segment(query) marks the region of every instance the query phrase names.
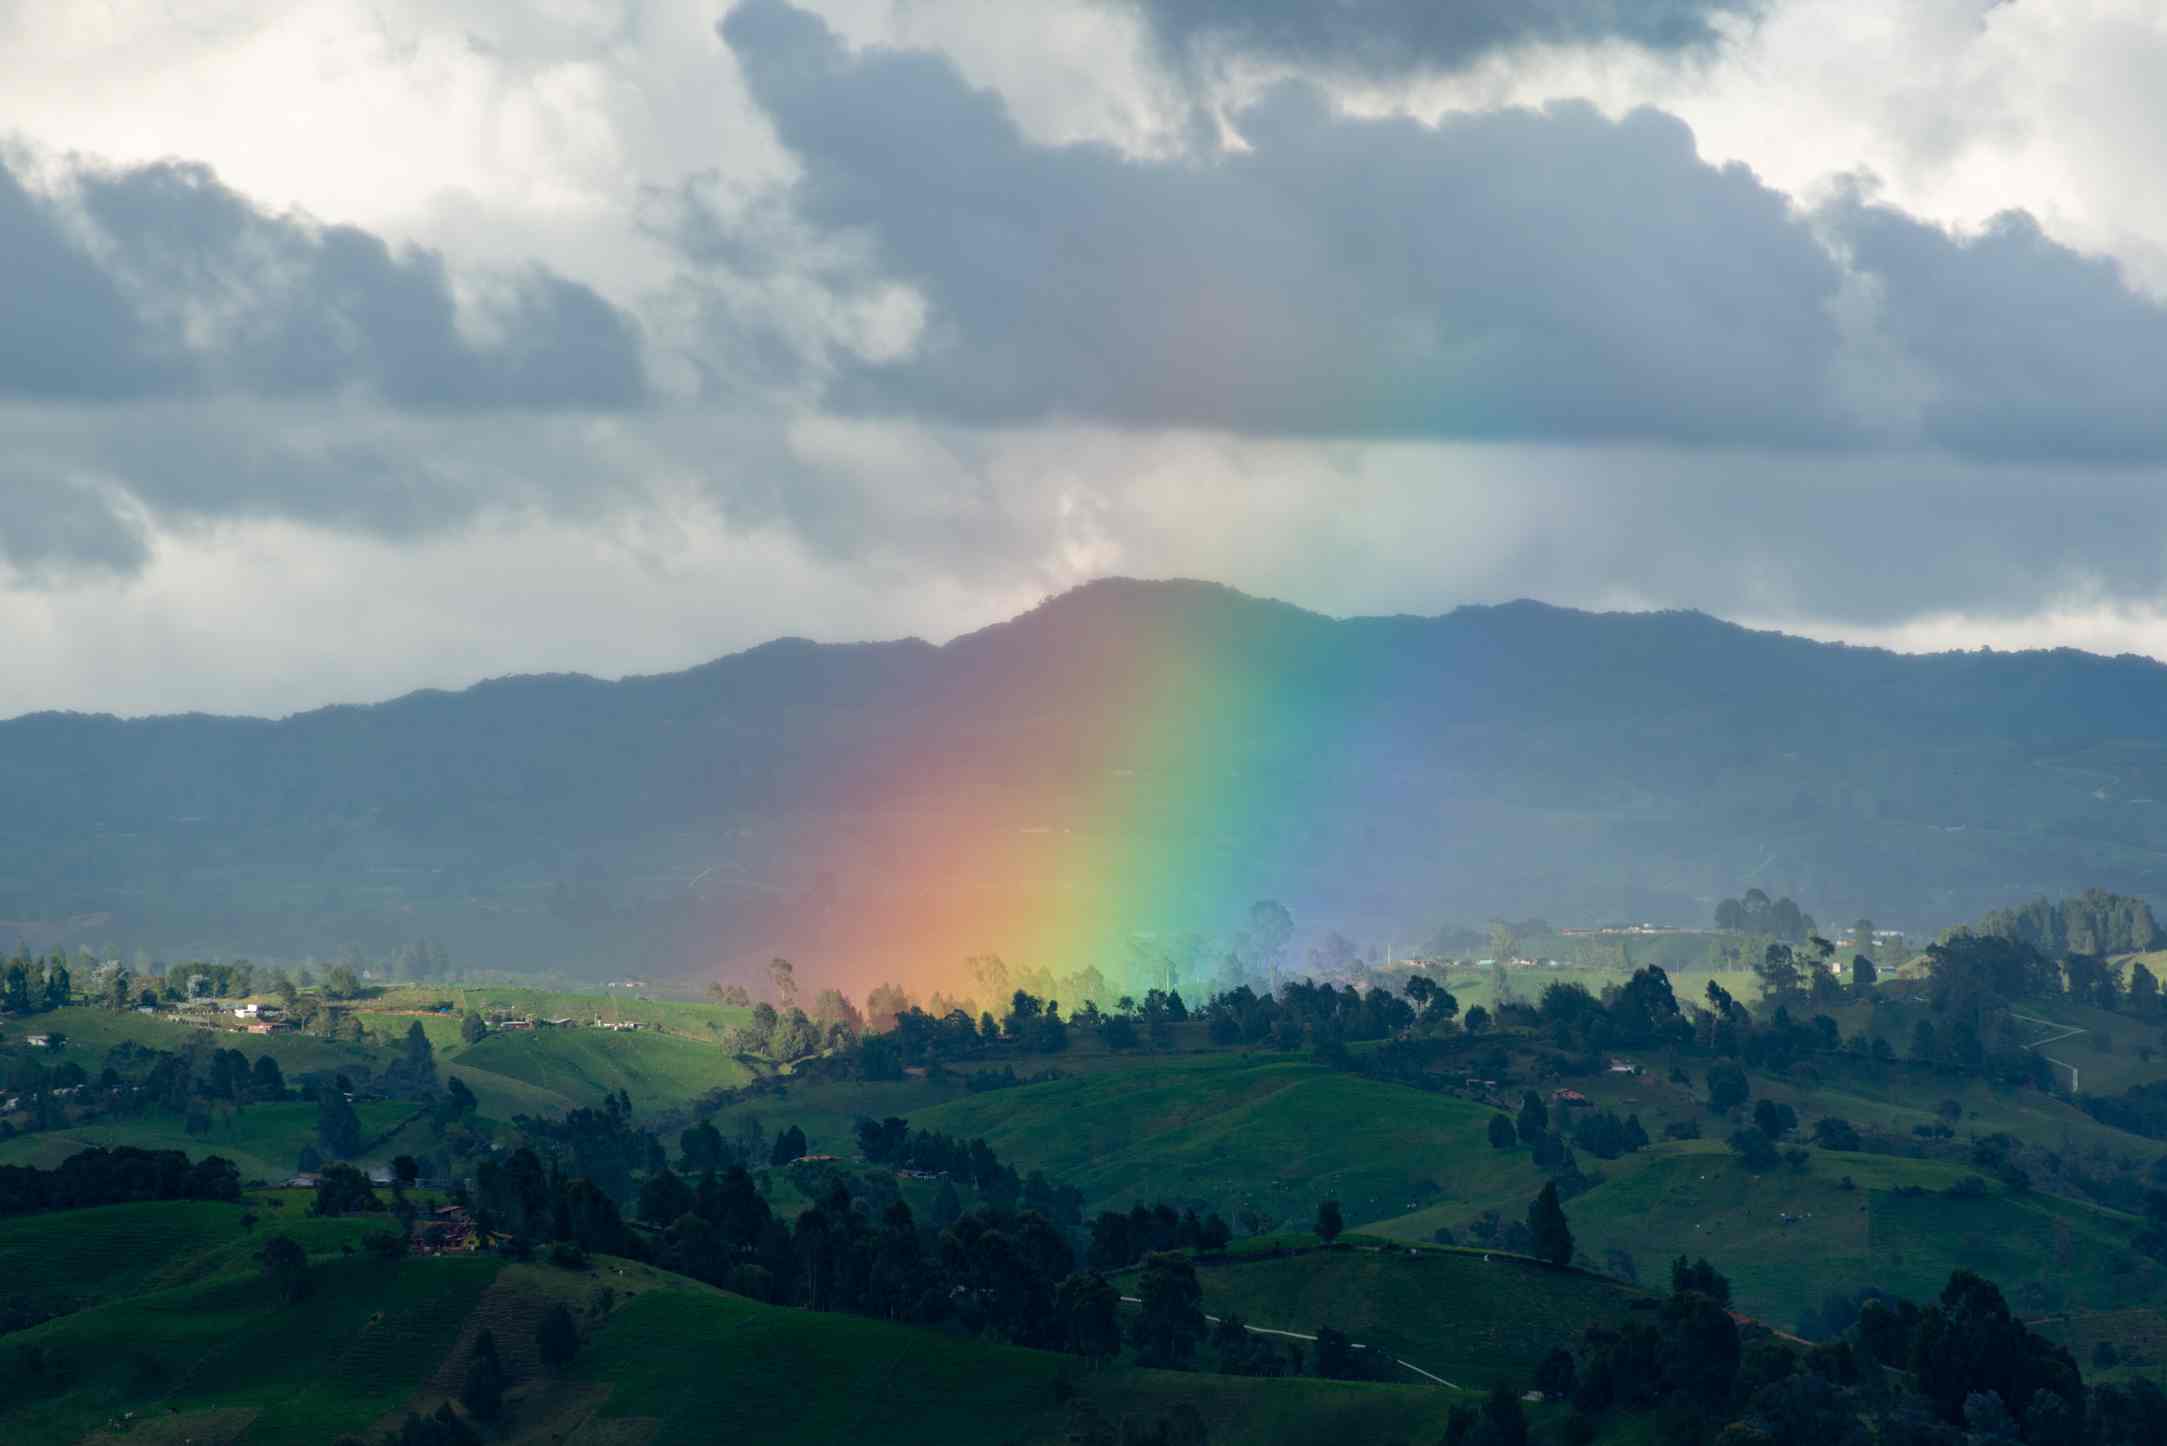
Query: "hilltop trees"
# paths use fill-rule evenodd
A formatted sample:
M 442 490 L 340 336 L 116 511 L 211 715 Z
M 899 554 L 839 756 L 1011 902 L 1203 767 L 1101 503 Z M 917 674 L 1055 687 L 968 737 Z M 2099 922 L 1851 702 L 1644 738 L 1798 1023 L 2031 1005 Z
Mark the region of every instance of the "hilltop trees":
M 1334 1243 L 1344 1229 L 1343 1217 L 1340 1202 L 1329 1198 L 1319 1205 L 1315 1225 L 1315 1233 L 1328 1246 Z
M 1804 942 L 1814 931 L 1814 921 L 1788 897 L 1773 901 L 1759 888 L 1750 888 L 1742 898 L 1721 900 L 1715 910 L 1714 921 L 1718 929 L 1769 936 L 1780 942 L 1795 944 Z
M 1185 1258 L 1168 1252 L 1148 1256 L 1137 1288 L 1142 1304 L 1130 1330 L 1139 1365 L 1177 1369 L 1187 1364 L 1207 1329 L 1201 1306 L 1201 1288 L 1192 1265 Z
M 1574 1241 L 1559 1198 L 1555 1180 L 1548 1182 L 1527 1209 L 1527 1224 L 1532 1241 L 1532 1254 L 1555 1265 L 1565 1265 L 1571 1262 Z
M 1102 1275 L 1092 1272 L 1070 1274 L 1056 1290 L 1055 1310 L 1061 1324 L 1062 1348 L 1093 1362 L 1103 1362 L 1119 1352 L 1121 1339 L 1118 1292 Z
M 2095 888 L 2055 905 L 2043 897 L 2019 906 L 1988 913 L 1975 932 L 2025 945 L 2045 955 L 2072 954 L 2102 956 L 2146 951 L 2159 946 L 2164 938 L 2144 899 L 2117 895 Z
M 346 1158 L 358 1153 L 363 1143 L 362 1127 L 358 1115 L 343 1090 L 332 1084 L 319 1087 L 317 1096 L 318 1110 L 317 1133 L 319 1141 L 328 1152 L 337 1157 Z
M 311 1286 L 306 1255 L 301 1246 L 289 1236 L 275 1233 L 265 1241 L 259 1256 L 264 1277 L 281 1301 L 287 1304 L 297 1303 L 308 1295 Z

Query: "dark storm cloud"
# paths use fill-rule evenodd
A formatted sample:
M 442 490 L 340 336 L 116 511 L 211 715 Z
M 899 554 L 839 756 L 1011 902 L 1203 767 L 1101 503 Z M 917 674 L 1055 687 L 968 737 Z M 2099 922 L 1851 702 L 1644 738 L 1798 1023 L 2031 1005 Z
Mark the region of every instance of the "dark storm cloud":
M 1532 45 L 1592 43 L 1616 39 L 1661 52 L 1705 48 L 1718 40 L 1717 17 L 1754 15 L 1763 8 L 1759 0 L 1457 0 L 1109 0 L 1142 13 L 1155 35 L 1176 54 L 1189 58 L 1213 50 L 1313 67 L 1342 68 L 1380 74 L 1459 69 L 1490 54 Z
M 2046 238 L 2032 218 L 2017 211 L 1998 216 L 1976 236 L 1959 238 L 1887 206 L 1871 205 L 1852 193 L 1827 206 L 1820 214 L 1857 269 L 1878 281 L 1881 330 L 1930 384 L 1919 422 L 1926 438 L 1958 452 L 1985 457 L 2120 462 L 2159 459 L 2167 449 L 2167 308 L 2131 290 L 2112 261 L 2081 255 Z
M 1070 416 L 1132 426 L 1197 425 L 1267 435 L 1656 442 L 1794 448 L 1929 445 L 1979 459 L 2149 459 L 2167 455 L 2167 431 L 2152 380 L 2167 370 L 2167 323 L 2111 266 L 2059 248 L 2017 217 L 1970 241 L 1851 196 L 1809 215 L 1741 167 L 1703 163 L 1683 122 L 1646 109 L 1612 122 L 1584 104 L 1446 116 L 1437 125 L 1339 114 L 1316 89 L 1289 83 L 1235 119 L 1245 146 L 1201 157 L 1141 161 L 1095 145 L 1033 145 L 995 94 L 970 88 L 946 59 L 918 53 L 849 50 L 817 19 L 775 0 L 749 0 L 722 27 L 755 96 L 803 167 L 793 200 L 814 226 L 870 239 L 878 265 L 928 300 L 926 335 L 908 357 L 882 363 L 845 358 L 829 394 L 843 408 L 996 425 Z
M 1140 162 L 1100 146 L 1039 147 L 1025 140 L 997 96 L 968 88 L 946 60 L 907 52 L 850 56 L 816 18 L 766 0 L 740 7 L 724 24 L 754 93 L 804 167 L 797 204 L 817 224 L 874 237 L 884 263 L 931 300 L 931 330 L 919 354 L 893 365 L 849 365 L 834 391 L 842 405 L 998 423 L 1067 414 L 1142 424 L 1204 424 L 1277 434 L 1813 439 L 1827 432 L 1819 381 L 1842 341 L 1826 307 L 1842 280 L 1837 266 L 1777 195 L 1744 170 L 1703 165 L 1683 124 L 1649 110 L 1612 123 L 1582 104 L 1450 118 L 1444 126 L 1339 117 L 1310 88 L 1288 85 L 1238 118 L 1248 149 L 1198 161 Z
M 0 294 L 0 396 L 82 401 L 166 395 L 284 397 L 349 391 L 402 408 L 622 408 L 638 404 L 645 391 L 637 328 L 587 287 L 536 270 L 514 277 L 467 319 L 486 339 L 466 336 L 441 258 L 425 251 L 396 252 L 369 232 L 266 214 L 218 183 L 205 167 L 168 163 L 117 171 L 86 171 L 75 176 L 69 208 L 33 195 L 0 164 L 0 265 L 10 282 Z

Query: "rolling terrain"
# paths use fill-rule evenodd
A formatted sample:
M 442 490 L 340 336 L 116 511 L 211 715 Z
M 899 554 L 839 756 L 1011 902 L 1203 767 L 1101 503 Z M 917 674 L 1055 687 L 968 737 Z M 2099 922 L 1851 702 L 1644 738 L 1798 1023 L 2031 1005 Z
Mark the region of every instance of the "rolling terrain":
M 443 938 L 462 965 L 560 971 L 754 975 L 772 952 L 812 962 L 860 991 L 883 976 L 927 980 L 986 950 L 1057 970 L 1121 966 L 1135 934 L 1231 930 L 1253 899 L 1280 897 L 1302 927 L 1417 940 L 1440 921 L 1526 915 L 1705 922 L 1711 902 L 1750 879 L 1842 919 L 1861 912 L 1927 930 L 2015 897 L 2094 884 L 2143 895 L 2167 876 L 2167 667 L 2067 652 L 1913 657 L 1755 633 L 1694 614 L 1585 614 L 1523 602 L 1422 618 L 1329 619 L 1202 584 L 1109 581 L 947 645 L 774 643 L 682 673 L 608 683 L 580 677 L 518 678 L 278 720 L 28 715 L 0 726 L 0 928 L 33 944 L 282 958 L 350 946 L 383 958 L 417 937 Z

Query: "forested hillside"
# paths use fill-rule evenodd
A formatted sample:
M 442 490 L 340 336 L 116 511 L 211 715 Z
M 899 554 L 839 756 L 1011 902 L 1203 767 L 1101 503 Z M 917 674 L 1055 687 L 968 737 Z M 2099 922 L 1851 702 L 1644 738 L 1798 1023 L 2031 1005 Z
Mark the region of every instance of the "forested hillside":
M 1115 959 L 1136 931 L 1226 931 L 1258 897 L 1284 900 L 1298 926 L 1413 939 L 1445 919 L 1639 917 L 1705 924 L 1717 900 L 1756 884 L 1818 914 L 1932 928 L 2038 892 L 2153 891 L 2167 844 L 2167 667 L 2071 652 L 1905 656 L 1748 631 L 1698 614 L 1586 614 L 1526 602 L 1418 617 L 1332 620 L 1211 585 L 1111 581 L 947 645 L 774 643 L 682 673 L 614 682 L 533 676 L 285 718 L 28 716 L 0 725 L 0 933 L 121 952 L 392 955 L 418 938 L 443 939 L 461 964 L 678 972 L 789 952 L 861 980 L 990 950 L 1063 968 Z

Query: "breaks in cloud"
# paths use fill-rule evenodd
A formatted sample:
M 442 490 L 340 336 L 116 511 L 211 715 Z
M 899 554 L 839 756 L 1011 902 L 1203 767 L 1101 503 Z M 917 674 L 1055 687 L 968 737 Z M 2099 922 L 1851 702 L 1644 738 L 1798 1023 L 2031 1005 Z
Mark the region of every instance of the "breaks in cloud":
M 637 326 L 585 285 L 535 270 L 512 276 L 472 307 L 461 307 L 441 259 L 423 250 L 398 253 L 364 230 L 266 214 L 226 188 L 202 165 L 163 163 L 122 170 L 75 169 L 55 196 L 36 195 L 0 163 L 0 254 L 10 263 L 10 285 L 0 297 L 0 324 L 14 341 L 0 350 L 0 396 L 111 399 L 157 394 L 286 396 L 350 391 L 400 408 L 625 408 L 641 401 L 645 386 Z
M 1721 18 L 1752 15 L 1762 8 L 1760 0 L 1541 0 L 1303 0 L 1115 0 L 1139 10 L 1166 44 L 1183 55 L 1215 51 L 1285 62 L 1386 73 L 1456 68 L 1493 53 L 1539 44 L 1568 45 L 1617 40 L 1663 52 L 1709 46 L 1719 39 Z

